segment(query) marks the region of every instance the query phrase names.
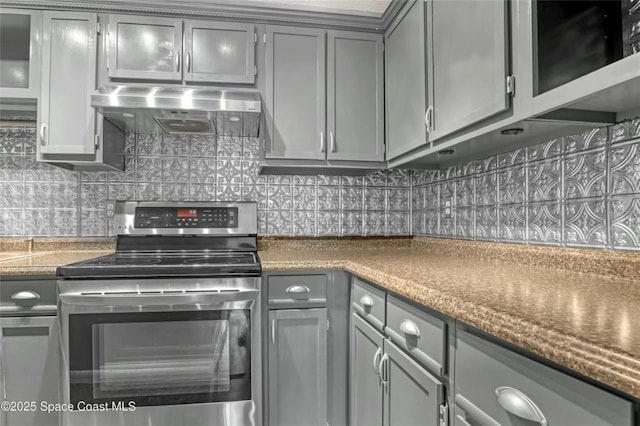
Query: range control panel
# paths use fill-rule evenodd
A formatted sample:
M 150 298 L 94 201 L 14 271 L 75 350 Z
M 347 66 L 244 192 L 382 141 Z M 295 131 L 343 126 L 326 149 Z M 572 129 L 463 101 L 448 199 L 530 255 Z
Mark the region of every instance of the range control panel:
M 238 207 L 136 207 L 134 218 L 134 227 L 138 229 L 150 228 L 238 228 Z

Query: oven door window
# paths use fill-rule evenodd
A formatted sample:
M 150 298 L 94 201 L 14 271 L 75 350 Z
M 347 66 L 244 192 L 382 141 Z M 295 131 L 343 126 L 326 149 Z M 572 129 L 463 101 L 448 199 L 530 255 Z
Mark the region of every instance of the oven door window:
M 86 402 L 135 401 L 137 406 L 168 405 L 213 402 L 251 400 L 251 311 L 243 309 L 225 310 L 136 313 L 76 314 L 69 315 L 70 355 L 70 394 L 72 403 Z

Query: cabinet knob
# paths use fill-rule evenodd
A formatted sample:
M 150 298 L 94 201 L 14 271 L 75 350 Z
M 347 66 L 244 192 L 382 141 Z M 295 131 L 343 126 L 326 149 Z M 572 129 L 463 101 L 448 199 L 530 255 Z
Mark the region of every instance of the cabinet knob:
M 191 53 L 189 52 L 187 52 L 185 58 L 185 64 L 186 72 L 189 73 L 190 73 L 191 67 Z
M 400 325 L 400 329 L 404 334 L 418 338 L 420 337 L 420 331 L 417 325 L 412 321 L 408 319 L 406 319 L 402 321 Z
M 329 134 L 330 142 L 330 151 L 333 153 L 337 151 L 336 147 L 335 138 L 332 130 Z
M 529 397 L 517 389 L 505 386 L 496 388 L 495 392 L 500 406 L 509 413 L 520 418 L 534 422 L 544 426 L 548 425 L 547 421 L 543 413 Z
M 374 304 L 374 302 L 370 295 L 365 295 L 361 297 L 360 302 L 364 307 L 372 307 Z
M 22 291 L 12 294 L 11 298 L 17 305 L 24 306 L 31 306 L 35 305 L 38 301 L 40 297 L 38 293 L 31 291 Z
M 324 153 L 325 151 L 325 145 L 324 134 L 321 130 L 320 135 L 320 152 Z
M 175 61 L 176 71 L 179 72 L 180 70 L 181 61 L 180 56 L 180 52 L 177 52 L 175 57 Z
M 287 294 L 288 293 L 306 293 L 310 292 L 310 290 L 307 286 L 303 285 L 295 284 L 290 286 L 286 289 Z

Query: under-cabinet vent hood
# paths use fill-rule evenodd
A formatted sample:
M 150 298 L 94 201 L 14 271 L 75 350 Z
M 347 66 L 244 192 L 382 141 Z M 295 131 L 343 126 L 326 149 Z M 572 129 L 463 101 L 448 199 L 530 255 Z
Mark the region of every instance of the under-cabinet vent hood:
M 254 137 L 259 135 L 261 116 L 261 100 L 259 92 L 255 90 L 175 87 L 104 86 L 91 95 L 91 105 L 113 123 L 123 129 L 145 133 L 194 134 L 229 136 Z

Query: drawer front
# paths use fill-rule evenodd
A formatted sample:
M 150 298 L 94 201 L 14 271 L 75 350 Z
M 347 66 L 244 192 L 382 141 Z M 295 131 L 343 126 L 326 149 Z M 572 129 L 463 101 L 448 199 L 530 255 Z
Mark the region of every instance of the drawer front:
M 327 299 L 327 279 L 326 275 L 320 274 L 312 275 L 272 275 L 268 277 L 268 299 L 269 305 L 322 305 L 326 304 Z
M 445 349 L 446 345 L 446 323 L 441 320 L 421 311 L 390 296 L 387 300 L 387 318 L 385 332 L 393 342 L 408 352 L 419 362 L 432 371 L 439 375 L 443 375 L 446 357 Z
M 352 280 L 352 309 L 376 328 L 380 331 L 384 333 L 385 315 L 385 293 L 373 287 L 354 277 Z
M 27 316 L 56 315 L 57 308 L 56 291 L 56 279 L 51 279 L 15 280 L 2 278 L 0 285 L 0 316 Z
M 633 405 L 628 401 L 490 342 L 459 328 L 457 335 L 456 356 L 456 413 L 472 425 L 482 424 L 511 426 L 526 424 L 613 426 L 631 426 Z

